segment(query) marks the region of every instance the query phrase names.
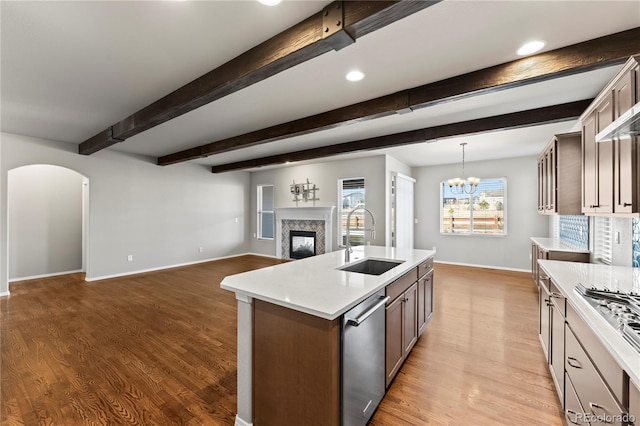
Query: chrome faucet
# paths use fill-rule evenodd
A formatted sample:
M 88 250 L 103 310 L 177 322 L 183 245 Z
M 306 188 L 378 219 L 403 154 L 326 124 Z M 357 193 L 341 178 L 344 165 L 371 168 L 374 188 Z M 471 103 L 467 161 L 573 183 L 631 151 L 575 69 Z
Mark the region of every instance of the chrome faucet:
M 363 228 L 362 231 L 371 231 L 371 239 L 375 239 L 375 218 L 372 212 L 360 204 L 359 204 L 348 214 L 347 218 L 346 239 L 345 258 L 345 262 L 350 262 L 350 254 L 352 250 L 350 242 L 350 219 L 352 214 L 358 210 L 362 210 L 369 213 L 372 221 L 371 228 Z

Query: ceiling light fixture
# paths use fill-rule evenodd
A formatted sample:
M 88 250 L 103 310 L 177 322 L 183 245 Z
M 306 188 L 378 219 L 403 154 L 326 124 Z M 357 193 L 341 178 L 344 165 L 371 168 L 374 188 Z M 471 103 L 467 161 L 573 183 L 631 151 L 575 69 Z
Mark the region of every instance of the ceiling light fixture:
M 346 74 L 346 78 L 348 81 L 355 82 L 359 81 L 363 79 L 365 75 L 360 71 L 356 70 L 352 70 L 354 71 L 351 71 Z
M 545 42 L 541 41 L 532 41 L 525 44 L 518 49 L 517 52 L 518 55 L 523 56 L 529 55 L 537 52 L 542 49 L 545 45 Z
M 477 187 L 480 182 L 480 178 L 470 177 L 465 179 L 464 176 L 465 149 L 465 145 L 468 143 L 459 143 L 462 147 L 462 178 L 457 178 L 449 179 L 447 182 L 452 193 L 455 194 L 473 194 Z
M 278 5 L 281 1 L 282 0 L 257 0 L 261 3 L 267 6 L 274 6 Z

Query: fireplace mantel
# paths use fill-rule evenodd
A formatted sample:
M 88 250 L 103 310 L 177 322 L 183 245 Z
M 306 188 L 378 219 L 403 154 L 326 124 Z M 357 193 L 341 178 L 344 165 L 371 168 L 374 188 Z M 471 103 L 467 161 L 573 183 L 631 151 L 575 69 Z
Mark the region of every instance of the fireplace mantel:
M 278 208 L 274 209 L 276 229 L 275 235 L 276 245 L 276 256 L 282 259 L 282 220 L 313 220 L 324 221 L 325 229 L 325 235 L 324 244 L 326 253 L 333 251 L 334 232 L 333 227 L 334 222 L 335 206 L 328 207 L 306 207 Z

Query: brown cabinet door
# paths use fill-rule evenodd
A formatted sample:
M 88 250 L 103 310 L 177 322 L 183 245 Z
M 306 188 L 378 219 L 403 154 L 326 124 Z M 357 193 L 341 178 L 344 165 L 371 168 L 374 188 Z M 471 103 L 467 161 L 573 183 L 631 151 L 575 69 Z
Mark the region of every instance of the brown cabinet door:
M 544 169 L 544 153 L 538 160 L 538 213 L 544 213 L 544 196 L 545 190 Z
M 586 116 L 582 124 L 582 213 L 593 213 L 596 211 L 597 199 L 597 169 L 596 171 L 597 162 L 595 137 L 596 133 L 596 114 L 593 112 Z
M 434 311 L 434 273 L 432 270 L 425 278 L 425 322 L 428 323 L 432 316 Z
M 388 386 L 394 377 L 402 363 L 404 355 L 403 346 L 403 314 L 404 296 L 400 295 L 396 300 L 386 307 L 386 386 Z
M 596 143 L 597 176 L 596 213 L 613 213 L 613 200 L 614 186 L 613 182 L 614 170 L 613 141 Z M 602 130 L 613 121 L 613 94 L 609 95 L 595 108 L 596 118 L 596 134 Z
M 546 193 L 547 191 L 545 210 L 548 213 L 552 213 L 556 212 L 556 169 L 557 165 L 556 154 L 556 146 L 554 142 L 549 148 L 546 154 Z
M 417 316 L 418 336 L 422 335 L 422 334 L 426 328 L 427 323 L 431 317 L 433 312 L 433 270 L 418 281 L 418 311 Z
M 417 323 L 418 335 L 420 336 L 423 332 L 426 327 L 426 276 L 418 280 L 417 287 Z
M 403 356 L 406 357 L 409 353 L 417 341 L 418 334 L 417 319 L 418 312 L 417 311 L 417 283 L 416 283 L 406 291 L 404 295 L 403 318 Z
M 637 138 L 627 138 L 614 142 L 614 213 L 633 213 L 638 211 L 637 194 L 637 154 Z
M 534 243 L 532 243 L 531 254 L 531 268 L 532 278 L 537 287 L 538 284 L 538 267 L 537 263 L 538 255 L 538 246 Z
M 544 154 L 538 161 L 538 200 L 537 204 L 539 213 L 544 213 L 544 190 L 545 186 L 544 177 Z
M 564 398 L 563 394 L 565 386 L 564 381 L 564 323 L 564 317 L 559 309 L 552 303 L 551 312 L 551 332 L 550 341 L 551 346 L 549 355 L 550 370 L 561 403 L 564 408 Z M 564 297 L 556 302 L 564 303 Z
M 625 138 L 621 140 L 614 141 L 614 213 L 630 213 L 637 212 L 636 180 L 637 166 L 636 150 L 637 138 Z M 622 77 L 614 86 L 613 90 L 614 94 L 613 113 L 616 119 L 631 108 L 635 103 L 635 71 L 631 70 Z
M 548 291 L 542 284 L 539 289 L 539 337 L 546 360 L 549 359 L 549 352 L 548 354 L 550 333 L 549 332 L 550 322 L 549 295 Z

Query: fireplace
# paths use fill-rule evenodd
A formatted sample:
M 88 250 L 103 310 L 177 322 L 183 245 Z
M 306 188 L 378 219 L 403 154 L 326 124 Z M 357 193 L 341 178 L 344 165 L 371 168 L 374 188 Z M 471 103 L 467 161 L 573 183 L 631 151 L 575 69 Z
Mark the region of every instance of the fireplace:
M 316 232 L 312 231 L 306 231 L 290 230 L 290 242 L 289 246 L 290 248 L 289 259 L 300 259 L 317 255 L 316 254 Z
M 303 231 L 309 233 L 315 233 L 315 239 L 313 243 L 315 255 L 321 255 L 333 251 L 333 245 L 336 238 L 334 226 L 335 205 L 328 207 L 310 207 L 278 208 L 274 209 L 276 230 L 275 228 L 276 257 L 283 259 L 294 259 L 291 256 L 291 231 Z

